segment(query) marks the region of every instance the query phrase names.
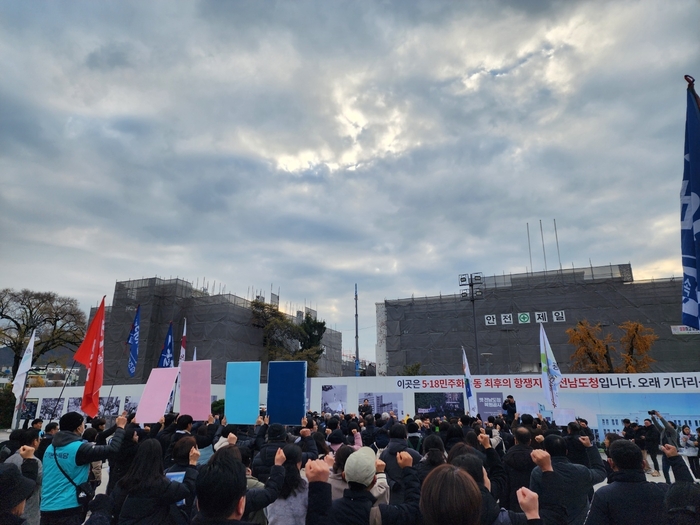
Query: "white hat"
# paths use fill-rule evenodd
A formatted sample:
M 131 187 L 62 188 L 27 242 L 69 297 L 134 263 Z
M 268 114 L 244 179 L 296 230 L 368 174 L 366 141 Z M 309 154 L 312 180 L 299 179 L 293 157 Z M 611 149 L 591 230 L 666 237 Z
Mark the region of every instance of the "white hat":
M 366 486 L 370 486 L 376 474 L 376 456 L 373 450 L 368 447 L 363 447 L 350 455 L 347 460 L 344 468 L 345 480 L 348 482 L 355 482 Z

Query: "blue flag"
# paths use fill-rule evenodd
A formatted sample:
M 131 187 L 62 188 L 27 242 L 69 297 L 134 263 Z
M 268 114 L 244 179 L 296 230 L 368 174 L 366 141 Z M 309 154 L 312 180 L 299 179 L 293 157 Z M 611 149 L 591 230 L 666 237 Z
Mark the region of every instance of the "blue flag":
M 173 366 L 173 327 L 171 321 L 169 327 L 166 337 L 159 361 L 157 366 L 158 368 L 171 367 Z
M 140 305 L 138 305 L 134 320 L 132 324 L 127 343 L 130 347 L 130 351 L 128 365 L 128 372 L 130 376 L 134 378 L 138 356 L 138 352 L 140 329 Z
M 700 330 L 698 303 L 700 296 L 698 289 L 698 276 L 700 272 L 700 143 L 700 111 L 698 99 L 694 89 L 692 77 L 686 76 L 688 82 L 684 158 L 684 168 L 681 195 L 681 244 L 683 275 L 682 304 L 682 324 Z

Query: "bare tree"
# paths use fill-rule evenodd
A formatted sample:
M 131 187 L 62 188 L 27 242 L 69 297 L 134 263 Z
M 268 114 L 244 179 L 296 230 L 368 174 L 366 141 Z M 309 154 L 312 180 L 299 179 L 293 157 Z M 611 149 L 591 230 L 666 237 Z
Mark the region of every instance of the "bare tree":
M 61 296 L 52 292 L 36 292 L 25 289 L 18 291 L 7 288 L 0 291 L 0 344 L 8 347 L 15 353 L 12 371 L 14 377 L 33 329 L 37 329 L 32 364 L 42 355 L 53 350 L 64 347 L 75 350 L 84 338 L 86 326 L 86 314 L 79 308 L 77 299 Z

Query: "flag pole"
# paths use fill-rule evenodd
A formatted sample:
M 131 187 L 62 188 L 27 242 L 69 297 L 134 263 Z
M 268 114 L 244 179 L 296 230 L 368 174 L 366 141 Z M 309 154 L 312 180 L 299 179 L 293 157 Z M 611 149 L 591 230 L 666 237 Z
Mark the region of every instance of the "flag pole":
M 21 419 L 22 408 L 26 399 L 26 389 L 28 381 L 28 371 L 25 375 L 22 391 L 17 409 L 16 429 L 19 429 L 19 423 Z
M 55 404 L 50 417 L 49 422 L 52 422 L 59 404 L 62 397 L 67 383 L 70 376 L 72 372 L 76 361 L 74 360 L 65 379 L 64 380 L 64 384 L 58 397 Z

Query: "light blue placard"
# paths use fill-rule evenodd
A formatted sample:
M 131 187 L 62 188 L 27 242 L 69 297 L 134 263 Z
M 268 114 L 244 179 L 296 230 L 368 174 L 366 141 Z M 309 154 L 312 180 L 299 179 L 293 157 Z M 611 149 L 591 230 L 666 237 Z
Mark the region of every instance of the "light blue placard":
M 285 425 L 300 425 L 306 409 L 306 383 L 307 365 L 306 361 L 274 361 L 268 363 L 268 383 L 267 412 L 270 417 L 270 423 L 279 423 Z
M 255 424 L 260 412 L 260 374 L 261 366 L 260 362 L 227 362 L 225 405 L 225 414 L 228 424 L 244 424 L 251 425 Z

